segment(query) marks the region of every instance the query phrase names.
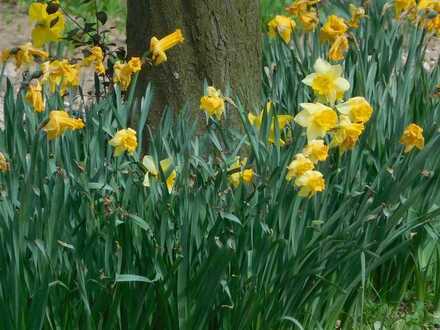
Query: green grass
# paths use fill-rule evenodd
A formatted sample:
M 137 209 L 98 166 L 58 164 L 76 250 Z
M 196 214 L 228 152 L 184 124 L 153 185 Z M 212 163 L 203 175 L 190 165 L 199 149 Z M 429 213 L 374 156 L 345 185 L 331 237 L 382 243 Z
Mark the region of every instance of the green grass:
M 431 73 L 423 69 L 424 46 L 428 36 L 422 31 L 397 25 L 375 1 L 370 10 L 370 18 L 355 35 L 359 47 L 352 47 L 344 64 L 345 75 L 352 85 L 349 96 L 365 96 L 376 110 L 358 146 L 341 157 L 334 149 L 329 160 L 318 168 L 326 176 L 327 190 L 310 200 L 299 198 L 293 186 L 285 180 L 286 166 L 305 143 L 304 130 L 295 125 L 287 128 L 294 141 L 283 149 L 265 144 L 270 118 L 265 119 L 261 135 L 252 128 L 242 107 L 227 109 L 240 112 L 244 133 L 212 122 L 203 135 L 198 135 L 189 108 L 176 114 L 167 112 L 152 137 L 148 117 L 153 95 L 149 88 L 142 101 L 124 97 L 117 91 L 86 108 L 80 101 L 76 114 L 86 118 L 86 128 L 49 143 L 39 127 L 48 114 L 36 114 L 24 103 L 22 91 L 15 95 L 10 84 L 5 97 L 5 129 L 0 131 L 0 150 L 6 153 L 11 163 L 11 171 L 0 176 L 0 324 L 6 329 L 300 329 L 334 329 L 338 321 L 347 329 L 371 328 L 379 317 L 388 318 L 403 300 L 411 306 L 402 329 L 432 321 L 422 313 L 438 314 L 440 292 L 439 249 L 438 245 L 440 209 L 439 99 L 431 96 L 440 77 L 438 66 Z M 303 38 L 295 36 L 294 47 L 289 48 L 277 40 L 264 43 L 264 66 L 275 70 L 264 77 L 264 96 L 273 100 L 275 113 L 297 114 L 299 103 L 312 100 L 311 91 L 300 82 L 309 73 L 316 58 L 326 54 L 315 33 Z M 136 128 L 139 138 L 148 139 L 149 151 L 157 160 L 172 156 L 178 173 L 175 190 L 170 195 L 162 182 L 156 182 L 148 189 L 142 186 L 144 171 L 139 165 L 141 152 L 115 159 L 108 141 L 117 130 L 126 126 L 133 112 L 141 118 Z M 227 169 L 237 154 L 245 154 L 258 175 L 253 185 L 230 189 Z M 399 140 L 404 127 L 413 120 L 425 128 L 426 148 L 404 155 Z M 48 98 L 48 108 L 57 109 L 63 105 L 61 96 Z M 377 301 L 383 306 L 376 309 L 372 304 Z

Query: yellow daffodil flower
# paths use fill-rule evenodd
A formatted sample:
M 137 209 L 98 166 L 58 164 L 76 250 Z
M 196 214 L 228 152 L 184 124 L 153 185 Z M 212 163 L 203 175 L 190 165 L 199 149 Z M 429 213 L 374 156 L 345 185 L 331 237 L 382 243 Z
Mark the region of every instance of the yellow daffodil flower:
M 320 139 L 316 139 L 308 142 L 307 146 L 304 148 L 303 153 L 306 157 L 310 159 L 312 162 L 316 164 L 320 161 L 325 161 L 328 157 L 328 152 L 329 148 L 326 144 L 325 146 L 324 140 Z
M 407 153 L 411 151 L 415 147 L 420 150 L 424 148 L 424 143 L 423 128 L 414 123 L 413 123 L 406 127 L 403 134 L 400 139 L 400 143 L 404 145 L 405 147 L 404 152 Z
M 235 188 L 239 186 L 241 182 L 248 184 L 252 183 L 254 176 L 254 171 L 251 169 L 244 169 L 245 165 L 246 167 L 247 160 L 246 158 L 241 160 L 239 156 L 237 156 L 235 162 L 228 168 L 228 172 L 234 171 L 233 172 L 235 173 L 230 174 L 229 177 L 229 181 L 231 185 Z
M 34 46 L 38 47 L 42 47 L 46 42 L 56 41 L 60 39 L 64 30 L 65 24 L 65 20 L 64 16 L 60 10 L 50 14 L 47 11 L 48 4 L 44 3 L 37 2 L 31 4 L 29 8 L 29 16 L 30 20 L 36 23 L 32 31 L 32 42 Z
M 156 166 L 154 159 L 149 155 L 145 155 L 142 162 L 146 169 L 146 173 L 144 179 L 143 185 L 150 188 L 150 176 L 154 177 L 158 180 L 160 180 L 160 173 Z M 166 178 L 166 185 L 169 192 L 171 194 L 176 178 L 177 174 L 175 169 L 171 171 Z M 172 158 L 168 158 L 161 161 L 159 165 L 164 175 L 167 175 L 168 170 L 172 164 Z
M 320 58 L 315 62 L 314 67 L 315 72 L 309 75 L 301 82 L 311 87 L 318 98 L 320 100 L 326 101 L 333 105 L 335 101 L 341 99 L 346 91 L 349 90 L 350 86 L 349 82 L 345 79 L 341 77 L 342 73 L 342 67 L 339 65 L 332 65 Z
M 312 10 L 305 12 L 298 16 L 298 19 L 301 24 L 301 25 L 306 32 L 310 32 L 315 30 L 319 22 L 319 19 L 316 10 L 312 9 Z
M 25 98 L 30 105 L 31 105 L 35 112 L 43 112 L 45 108 L 45 102 L 43 98 L 42 87 L 38 79 L 32 79 L 30 83 L 29 84 L 27 92 Z
M 130 154 L 134 153 L 137 147 L 137 142 L 136 131 L 130 128 L 126 129 L 122 129 L 116 132 L 115 136 L 108 142 L 111 146 L 115 147 L 114 156 L 118 157 L 122 155 L 126 151 Z
M 132 57 L 128 63 L 122 63 L 118 61 L 114 65 L 114 74 L 113 81 L 119 85 L 122 91 L 126 91 L 131 83 L 132 77 L 133 74 L 141 70 L 142 66 L 142 63 L 139 57 Z
M 268 33 L 269 37 L 274 38 L 275 38 L 277 34 L 281 37 L 283 41 L 287 44 L 291 41 L 291 36 L 294 30 L 296 25 L 294 21 L 290 18 L 286 16 L 278 15 L 268 23 Z
M 306 197 L 310 198 L 314 196 L 317 192 L 321 192 L 325 190 L 325 181 L 322 173 L 314 170 L 310 170 L 305 172 L 302 176 L 297 177 L 295 181 L 295 185 L 300 189 L 298 195 L 302 197 Z
M 9 164 L 5 156 L 1 151 L 0 154 L 0 172 L 7 172 L 9 169 Z
M 352 123 L 348 116 L 340 116 L 340 121 L 338 126 L 332 138 L 331 147 L 339 147 L 340 152 L 343 153 L 354 148 L 360 136 L 364 130 L 364 123 Z
M 300 16 L 310 10 L 308 8 L 320 2 L 320 0 L 296 0 L 285 8 L 288 13 L 295 16 Z
M 348 26 L 354 29 L 355 29 L 359 28 L 361 19 L 367 17 L 367 15 L 365 13 L 365 9 L 362 7 L 358 7 L 350 3 L 349 8 L 351 15 L 351 17 L 349 21 L 347 22 Z
M 268 138 L 268 142 L 271 144 L 275 144 L 276 129 L 275 122 L 272 117 L 271 111 L 272 107 L 272 103 L 268 102 L 265 110 L 261 111 L 259 115 L 255 115 L 251 113 L 248 114 L 248 119 L 250 123 L 258 129 L 260 129 L 263 121 L 264 113 L 267 117 L 270 122 L 270 126 Z M 278 129 L 281 131 L 287 126 L 287 124 L 293 121 L 293 116 L 289 115 L 275 115 L 275 119 L 278 125 Z M 278 142 L 279 145 L 284 145 L 285 141 L 280 138 Z
M 150 44 L 150 51 L 152 54 L 152 60 L 155 65 L 159 65 L 162 63 L 167 61 L 166 51 L 170 49 L 179 44 L 184 42 L 184 38 L 181 30 L 177 29 L 176 31 L 159 40 L 158 38 L 152 37 Z
M 207 113 L 211 117 L 215 116 L 219 121 L 225 110 L 225 100 L 220 90 L 216 90 L 214 87 L 210 86 L 207 89 L 207 95 L 203 96 L 200 100 L 200 109 Z
M 348 27 L 344 19 L 335 15 L 330 15 L 327 19 L 326 23 L 324 25 L 321 29 L 320 33 L 320 37 L 321 41 L 327 41 L 332 42 L 336 40 L 336 38 L 346 33 L 348 29 Z
M 356 123 L 365 123 L 369 121 L 373 113 L 373 109 L 366 99 L 363 97 L 352 97 L 347 102 L 340 104 L 336 105 L 337 110 L 342 114 L 348 116 L 351 122 Z
M 83 121 L 80 119 L 71 118 L 67 112 L 63 111 L 51 111 L 49 115 L 49 120 L 47 124 L 43 128 L 47 134 L 48 140 L 52 140 L 62 135 L 65 131 L 70 130 L 76 130 L 81 129 L 85 126 Z
M 337 126 L 338 117 L 335 111 L 331 108 L 324 105 L 320 103 L 303 103 L 299 105 L 304 109 L 296 115 L 294 119 L 296 123 L 303 127 L 307 128 L 307 138 L 309 142 L 319 137 L 323 137 L 332 129 Z
M 56 91 L 57 87 L 60 87 L 60 92 L 63 96 L 68 88 L 73 88 L 79 86 L 80 82 L 80 75 L 79 64 L 70 64 L 67 59 L 63 60 L 56 60 L 51 62 L 47 62 L 43 63 L 41 68 L 43 73 L 42 82 L 44 83 L 48 83 L 50 87 L 50 91 L 53 93 Z
M 340 61 L 344 60 L 346 52 L 348 51 L 349 47 L 348 39 L 346 35 L 344 34 L 339 36 L 338 36 L 333 43 L 329 51 L 329 56 L 330 60 L 335 61 Z
M 286 181 L 290 181 L 295 178 L 301 176 L 306 172 L 314 169 L 314 163 L 303 154 L 299 153 L 299 154 L 295 155 L 295 159 L 291 162 L 287 168 L 288 170 L 286 177 Z
M 394 0 L 395 13 L 396 17 L 400 17 L 402 13 L 410 10 L 416 7 L 416 1 L 414 0 Z
M 104 55 L 101 47 L 97 46 L 96 46 L 94 47 L 93 47 L 89 50 L 90 54 L 82 60 L 82 65 L 87 67 L 88 66 L 94 65 L 96 73 L 103 75 L 105 74 L 105 68 L 103 63 L 104 57 Z
M 16 67 L 18 69 L 23 66 L 28 66 L 34 63 L 36 59 L 46 59 L 49 55 L 47 52 L 33 47 L 31 43 L 27 43 L 13 49 L 4 49 L 1 54 L 0 62 L 4 63 L 11 58 L 14 58 Z

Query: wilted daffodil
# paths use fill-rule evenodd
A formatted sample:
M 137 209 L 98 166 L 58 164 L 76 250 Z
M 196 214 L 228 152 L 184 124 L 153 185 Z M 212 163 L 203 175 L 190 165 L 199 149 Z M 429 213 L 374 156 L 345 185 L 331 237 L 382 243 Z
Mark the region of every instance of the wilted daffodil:
M 332 42 L 336 40 L 336 38 L 346 33 L 348 29 L 348 27 L 344 19 L 335 15 L 330 15 L 327 19 L 326 23 L 324 25 L 321 29 L 320 34 L 320 39 L 323 41 L 327 41 Z
M 258 129 L 260 129 L 263 121 L 263 117 L 265 113 L 270 122 L 270 126 L 268 138 L 268 142 L 271 144 L 275 144 L 276 132 L 276 124 L 275 119 L 277 122 L 278 128 L 281 132 L 287 125 L 287 124 L 293 121 L 293 116 L 289 115 L 277 115 L 273 118 L 271 111 L 272 109 L 272 103 L 268 102 L 265 110 L 261 111 L 259 115 L 255 115 L 251 113 L 248 114 L 248 119 L 250 123 Z M 279 138 L 278 142 L 280 146 L 285 144 L 285 142 L 283 139 Z
M 350 84 L 346 79 L 342 78 L 342 67 L 339 65 L 332 65 L 320 58 L 318 58 L 314 65 L 315 72 L 307 76 L 302 82 L 312 88 L 319 100 L 328 102 L 333 105 L 335 101 L 341 99 L 346 91 L 350 88 Z
M 25 97 L 27 102 L 31 105 L 35 112 L 43 112 L 45 108 L 45 103 L 43 98 L 42 87 L 38 79 L 32 79 L 30 83 L 29 84 L 27 92 Z
M 48 4 L 39 2 L 35 2 L 30 5 L 29 10 L 29 17 L 31 21 L 35 22 L 35 26 L 32 31 L 32 42 L 35 47 L 42 47 L 46 42 L 56 41 L 60 39 L 64 30 L 65 24 L 65 19 L 57 4 L 53 3 L 48 6 Z
M 80 82 L 80 77 L 79 64 L 70 64 L 68 60 L 64 59 L 65 60 L 56 60 L 51 62 L 47 62 L 43 63 L 41 68 L 43 73 L 42 82 L 44 83 L 49 82 L 50 90 L 53 94 L 56 91 L 57 87 L 60 87 L 60 92 L 63 96 L 67 89 L 79 86 Z
M 314 170 L 310 170 L 306 172 L 301 176 L 297 177 L 295 181 L 295 185 L 300 189 L 298 195 L 302 197 L 307 197 L 312 198 L 317 192 L 321 192 L 325 190 L 325 181 L 322 173 Z
M 235 161 L 228 169 L 229 172 L 233 172 L 233 173 L 229 175 L 229 181 L 234 188 L 237 188 L 240 184 L 242 182 L 249 184 L 253 181 L 254 175 L 254 171 L 251 169 L 244 169 L 245 165 L 246 167 L 247 160 L 246 158 L 241 160 L 240 161 L 240 157 L 237 156 Z
M 137 142 L 136 131 L 130 128 L 124 129 L 119 130 L 109 142 L 111 146 L 115 147 L 114 155 L 117 157 L 122 155 L 126 151 L 130 154 L 134 153 L 137 147 Z
M 337 37 L 333 43 L 329 51 L 329 59 L 333 61 L 340 61 L 344 60 L 346 52 L 347 52 L 349 48 L 349 44 L 347 36 L 344 34 L 342 35 Z
M 48 140 L 54 139 L 62 135 L 65 131 L 70 130 L 76 130 L 81 129 L 85 126 L 83 121 L 80 119 L 71 118 L 67 112 L 63 111 L 51 111 L 49 115 L 49 120 L 47 124 L 43 128 L 47 134 Z
M 82 65 L 87 67 L 88 66 L 94 65 L 96 73 L 100 74 L 101 75 L 105 74 L 105 68 L 103 63 L 104 57 L 104 55 L 101 47 L 97 46 L 93 47 L 89 50 L 89 55 L 84 58 L 82 62 Z
M 118 61 L 114 65 L 114 74 L 113 81 L 119 85 L 122 91 L 126 91 L 131 83 L 132 77 L 133 74 L 141 70 L 142 66 L 142 63 L 139 57 L 132 57 L 128 63 L 122 63 Z
M 413 123 L 406 127 L 403 134 L 400 139 L 400 143 L 404 145 L 405 147 L 404 152 L 407 153 L 411 151 L 415 147 L 420 150 L 424 148 L 424 143 L 423 128 L 414 123 Z
M 286 176 L 286 180 L 290 181 L 295 178 L 301 176 L 306 172 L 310 170 L 314 169 L 314 163 L 303 154 L 301 153 L 300 153 L 295 155 L 295 159 L 291 162 L 287 168 L 288 171 Z
M 306 146 L 303 151 L 303 154 L 308 158 L 314 163 L 316 164 L 320 161 L 325 161 L 328 157 L 328 152 L 329 148 L 326 144 L 325 146 L 324 140 L 320 139 L 316 139 L 308 142 Z
M 9 164 L 5 156 L 1 151 L 0 154 L 0 172 L 7 172 L 9 169 Z
M 367 15 L 365 13 L 365 9 L 362 7 L 358 7 L 350 3 L 349 8 L 351 15 L 351 17 L 349 21 L 347 22 L 348 26 L 354 29 L 355 29 L 359 28 L 361 19 L 367 17 Z
M 363 97 L 354 97 L 343 103 L 336 106 L 337 110 L 342 114 L 348 116 L 351 122 L 358 123 L 365 123 L 369 121 L 373 113 L 373 109 L 366 99 Z
M 147 187 L 151 186 L 150 185 L 150 177 L 154 177 L 158 180 L 160 180 L 160 173 L 153 158 L 149 155 L 145 155 L 142 162 L 146 169 L 146 173 L 144 179 L 143 185 Z M 168 158 L 161 161 L 159 165 L 163 173 L 166 177 L 166 185 L 169 192 L 171 193 L 174 185 L 177 174 L 175 169 L 168 173 L 171 165 L 172 165 L 172 158 Z
M 286 44 L 290 43 L 291 37 L 296 25 L 294 21 L 290 18 L 286 16 L 278 15 L 276 17 L 271 20 L 268 24 L 268 33 L 269 37 L 274 38 L 275 38 L 277 34 L 281 37 Z
M 158 38 L 152 37 L 150 44 L 150 51 L 152 54 L 152 59 L 154 64 L 157 65 L 167 61 L 166 51 L 170 49 L 179 44 L 184 42 L 184 38 L 181 30 L 177 29 L 176 31 L 159 40 Z
M 5 49 L 1 52 L 0 62 L 4 63 L 11 58 L 14 58 L 16 67 L 18 69 L 23 66 L 32 65 L 36 59 L 43 60 L 48 58 L 49 54 L 45 51 L 33 47 L 31 43 L 26 43 L 16 48 L 10 49 Z
M 207 95 L 203 96 L 200 100 L 200 109 L 207 113 L 211 117 L 216 117 L 219 121 L 225 110 L 225 100 L 220 90 L 216 90 L 214 87 L 210 86 L 207 89 Z
M 395 13 L 396 17 L 400 17 L 400 15 L 404 12 L 408 11 L 416 7 L 416 1 L 414 0 L 394 0 Z
M 299 105 L 304 109 L 296 115 L 294 119 L 296 123 L 303 127 L 307 128 L 307 138 L 309 142 L 319 137 L 324 137 L 328 131 L 332 129 L 337 126 L 338 117 L 335 111 L 331 108 L 324 105 L 320 103 L 303 103 Z
M 352 123 L 348 117 L 344 115 L 340 116 L 340 121 L 336 130 L 332 138 L 331 147 L 339 147 L 340 153 L 343 153 L 349 150 L 353 149 L 359 139 L 360 136 L 364 130 L 364 123 Z

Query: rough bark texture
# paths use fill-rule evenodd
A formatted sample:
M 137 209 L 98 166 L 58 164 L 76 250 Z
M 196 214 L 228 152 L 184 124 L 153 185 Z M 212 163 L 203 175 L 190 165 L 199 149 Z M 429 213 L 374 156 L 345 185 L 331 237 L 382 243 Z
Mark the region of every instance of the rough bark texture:
M 260 13 L 259 0 L 128 0 L 127 39 L 129 56 L 142 55 L 149 45 L 149 41 L 152 36 L 162 37 L 178 28 L 182 29 L 186 42 L 167 52 L 169 61 L 155 68 L 146 68 L 141 77 L 141 88 L 145 88 L 147 81 L 154 81 L 156 99 L 151 120 L 157 123 L 163 109 L 168 105 L 177 111 L 187 104 L 199 115 L 199 99 L 203 92 L 203 83 L 205 78 L 209 85 L 213 85 L 225 91 L 228 86 L 232 89 L 234 95 L 238 95 L 250 110 L 259 102 L 261 87 L 261 58 Z

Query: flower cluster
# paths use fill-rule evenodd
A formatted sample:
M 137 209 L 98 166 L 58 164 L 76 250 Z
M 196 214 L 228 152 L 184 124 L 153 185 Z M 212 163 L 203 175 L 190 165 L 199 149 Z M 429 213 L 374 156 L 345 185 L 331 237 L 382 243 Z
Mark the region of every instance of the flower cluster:
M 406 18 L 413 23 L 420 26 L 424 28 L 428 31 L 440 35 L 440 1 L 436 0 L 394 0 L 394 7 L 395 17 L 398 19 Z

